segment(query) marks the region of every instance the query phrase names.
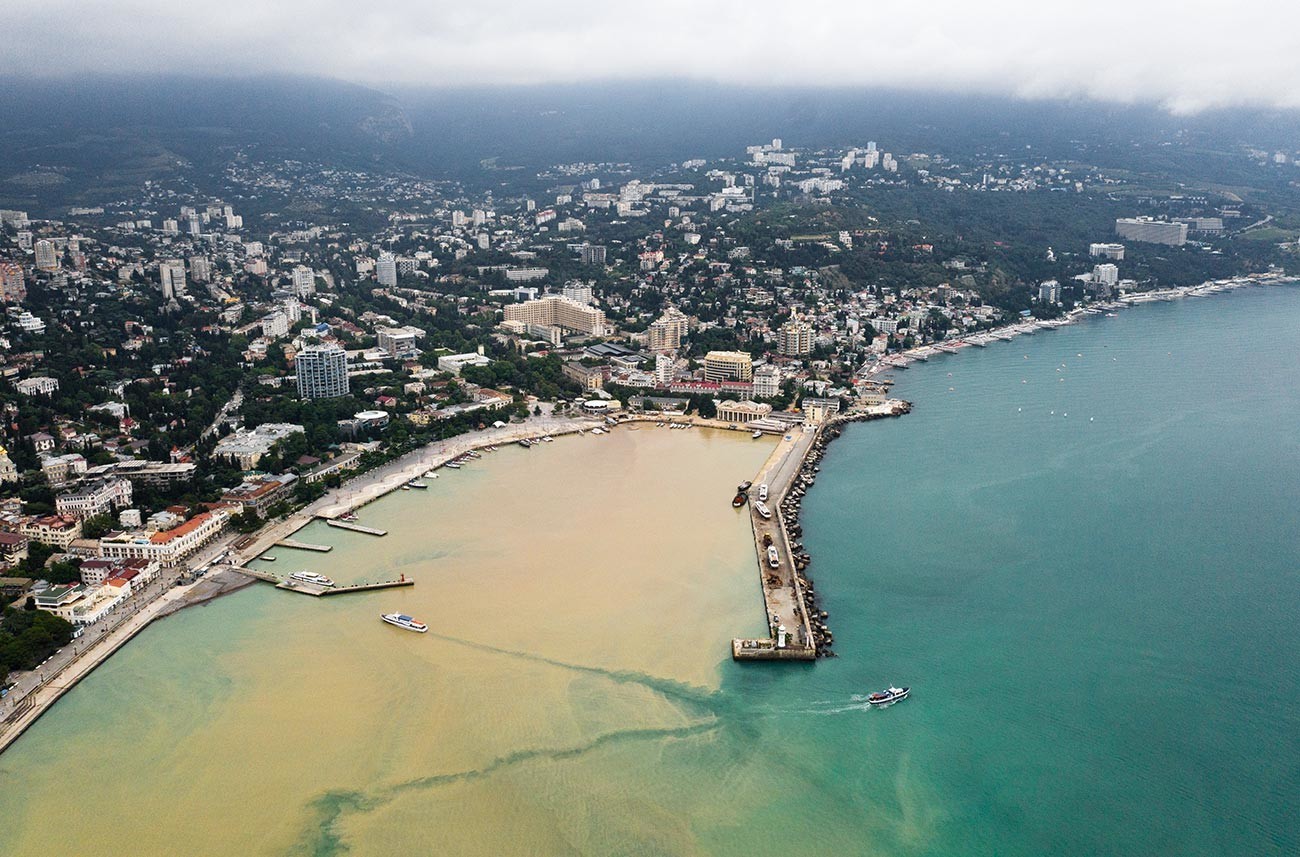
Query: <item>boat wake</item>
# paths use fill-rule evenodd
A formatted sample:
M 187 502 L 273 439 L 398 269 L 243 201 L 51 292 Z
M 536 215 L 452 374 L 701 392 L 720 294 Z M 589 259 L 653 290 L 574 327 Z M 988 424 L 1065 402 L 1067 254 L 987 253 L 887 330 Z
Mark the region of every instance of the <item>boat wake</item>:
M 812 708 L 804 709 L 793 713 L 817 716 L 826 716 L 871 710 L 873 706 L 869 703 L 867 694 L 852 694 L 847 701 L 843 700 L 824 700 L 811 703 Z

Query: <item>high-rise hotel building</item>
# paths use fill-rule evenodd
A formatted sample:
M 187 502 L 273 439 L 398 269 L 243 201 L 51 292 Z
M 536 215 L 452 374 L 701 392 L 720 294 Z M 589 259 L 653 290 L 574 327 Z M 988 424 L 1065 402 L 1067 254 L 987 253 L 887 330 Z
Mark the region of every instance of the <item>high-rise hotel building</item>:
M 346 351 L 336 344 L 321 344 L 307 347 L 298 353 L 295 362 L 299 397 L 305 399 L 331 398 L 345 396 L 350 393 L 347 371 Z

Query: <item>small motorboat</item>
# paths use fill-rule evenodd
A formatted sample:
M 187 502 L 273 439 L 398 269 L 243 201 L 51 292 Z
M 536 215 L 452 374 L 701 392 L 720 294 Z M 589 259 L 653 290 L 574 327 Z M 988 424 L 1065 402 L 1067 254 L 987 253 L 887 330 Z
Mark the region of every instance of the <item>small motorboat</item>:
M 738 492 L 733 498 L 732 504 L 734 508 L 739 508 L 744 505 L 747 500 L 747 494 L 743 492 Z
M 745 481 L 740 483 L 737 489 L 740 492 L 747 492 L 751 488 L 753 483 L 750 481 Z
M 905 687 L 901 688 L 892 686 L 885 690 L 873 693 L 868 696 L 867 700 L 869 704 L 875 706 L 892 704 L 905 698 L 910 694 L 910 687 Z

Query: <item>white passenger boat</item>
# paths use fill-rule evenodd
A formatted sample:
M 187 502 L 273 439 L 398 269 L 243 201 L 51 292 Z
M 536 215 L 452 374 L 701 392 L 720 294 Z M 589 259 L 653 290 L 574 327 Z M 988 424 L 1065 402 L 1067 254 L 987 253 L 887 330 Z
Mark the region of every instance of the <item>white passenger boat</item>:
M 335 584 L 333 580 L 323 575 L 307 571 L 300 571 L 292 573 L 289 579 L 294 582 L 314 585 L 326 587 L 333 587 Z
M 403 629 L 423 633 L 428 632 L 428 626 L 417 621 L 408 615 L 395 613 L 381 614 L 381 619 L 387 623 Z

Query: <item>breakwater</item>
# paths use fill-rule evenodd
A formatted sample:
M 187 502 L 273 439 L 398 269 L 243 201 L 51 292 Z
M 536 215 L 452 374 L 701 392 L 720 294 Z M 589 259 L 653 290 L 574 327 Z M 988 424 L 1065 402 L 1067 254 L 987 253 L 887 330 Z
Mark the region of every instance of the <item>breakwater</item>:
M 808 424 L 785 435 L 748 490 L 749 505 L 769 633 L 769 638 L 732 640 L 732 655 L 734 660 L 807 660 L 833 656 L 834 636 L 827 623 L 830 614 L 818 604 L 815 586 L 807 571 L 813 560 L 802 544 L 803 531 L 799 519 L 803 499 L 815 480 L 828 444 L 841 435 L 844 423 L 900 416 L 911 411 L 911 403 L 899 400 L 892 400 L 837 416 L 815 426 Z

